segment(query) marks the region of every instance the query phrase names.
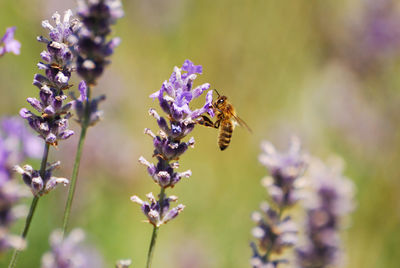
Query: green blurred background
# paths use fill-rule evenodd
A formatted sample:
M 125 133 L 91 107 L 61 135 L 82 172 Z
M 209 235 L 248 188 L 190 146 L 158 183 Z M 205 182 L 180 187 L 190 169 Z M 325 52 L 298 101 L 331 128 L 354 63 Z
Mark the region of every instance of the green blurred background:
M 148 108 L 158 106 L 147 96 L 159 89 L 163 81 L 169 77 L 175 65 L 180 66 L 186 58 L 203 66 L 203 74 L 196 80 L 197 84 L 208 82 L 231 100 L 240 115 L 253 129 L 252 135 L 241 128 L 235 130 L 231 146 L 221 153 L 216 144 L 216 131 L 197 127 L 193 133 L 196 139 L 195 148 L 188 151 L 181 160 L 181 170 L 191 169 L 194 175 L 167 192 L 179 196 L 180 202 L 186 205 L 185 211 L 174 221 L 162 227 L 158 238 L 153 267 L 249 267 L 252 222 L 249 216 L 267 196 L 259 180 L 268 173 L 257 160 L 261 140 L 268 140 L 285 150 L 292 134 L 298 135 L 304 143 L 305 150 L 323 159 L 333 154 L 341 156 L 346 163 L 345 173 L 357 186 L 357 209 L 352 216 L 351 224 L 344 236 L 348 267 L 400 267 L 400 211 L 399 144 L 400 64 L 399 52 L 400 10 L 395 1 L 331 0 L 322 1 L 234 0 L 130 0 L 124 2 L 126 15 L 115 28 L 114 34 L 123 39 L 94 94 L 107 93 L 107 101 L 101 105 L 106 115 L 103 121 L 90 130 L 84 152 L 70 227 L 82 227 L 87 233 L 87 242 L 97 247 L 108 268 L 119 258 L 132 258 L 134 267 L 144 267 L 152 226 L 141 222 L 144 218 L 138 206 L 128 199 L 133 193 L 142 197 L 150 191 L 157 193 L 158 189 L 137 160 L 142 155 L 150 160 L 152 152 L 152 140 L 142 133 L 145 126 L 157 131 L 156 123 L 148 114 Z M 0 0 L 0 32 L 13 25 L 17 26 L 16 38 L 22 42 L 21 56 L 7 55 L 0 59 L 0 115 L 15 115 L 21 107 L 27 107 L 26 96 L 37 96 L 37 88 L 31 84 L 43 45 L 35 41 L 36 35 L 47 34 L 41 27 L 41 20 L 50 18 L 53 12 L 75 7 L 73 0 Z M 20 256 L 19 267 L 38 267 L 43 253 L 49 249 L 48 234 L 61 225 L 67 189 L 61 187 L 41 199 L 29 233 L 29 248 Z M 51 152 L 50 160 L 62 160 L 63 168 L 56 175 L 70 177 L 77 140 L 76 135 Z M 375 27 L 382 24 L 369 22 L 374 18 L 390 20 L 377 35 Z M 10 258 L 10 254 L 1 256 L 0 265 L 5 268 Z M 22 227 L 22 221 L 14 229 L 17 234 Z M 79 132 L 78 124 L 72 122 L 72 128 Z

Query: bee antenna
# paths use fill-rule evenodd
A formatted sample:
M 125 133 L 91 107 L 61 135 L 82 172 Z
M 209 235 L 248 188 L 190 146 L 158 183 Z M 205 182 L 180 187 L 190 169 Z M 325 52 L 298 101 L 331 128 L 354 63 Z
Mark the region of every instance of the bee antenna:
M 216 90 L 218 89 L 214 89 L 214 90 L 218 96 L 219 98 L 220 96 L 220 95 L 218 91 Z

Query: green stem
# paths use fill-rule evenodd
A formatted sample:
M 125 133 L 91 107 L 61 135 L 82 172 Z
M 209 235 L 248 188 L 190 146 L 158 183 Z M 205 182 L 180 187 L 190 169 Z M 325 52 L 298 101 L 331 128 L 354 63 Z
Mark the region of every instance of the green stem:
M 36 195 L 33 199 L 30 208 L 29 213 L 27 217 L 23 231 L 20 238 L 24 239 L 26 238 L 31 224 L 32 219 L 38 203 L 40 195 Z M 47 161 L 49 152 L 50 145 L 46 142 L 43 155 L 41 163 L 40 171 L 39 171 L 42 178 L 43 178 L 45 174 Z M 11 260 L 9 266 L 9 268 L 14 268 L 16 264 L 18 256 L 22 249 L 21 247 L 15 249 Z
M 154 226 L 150 244 L 148 252 L 146 268 L 151 268 L 152 259 L 154 254 L 155 246 L 158 232 L 159 226 Z M 159 196 L 159 204 L 162 209 L 162 204 L 164 200 L 165 196 L 165 188 L 161 188 L 161 190 Z M 162 216 L 161 214 L 160 217 Z
M 76 154 L 75 161 L 73 169 L 71 181 L 69 189 L 68 197 L 65 208 L 64 214 L 62 231 L 64 236 L 65 231 L 66 231 L 70 214 L 71 210 L 72 203 L 74 196 L 76 188 L 76 184 L 79 170 L 81 156 L 82 154 L 82 150 L 87 130 L 87 129 L 88 128 L 83 126 L 82 128 L 80 137 Z
M 63 220 L 62 234 L 64 236 L 67 228 L 71 210 L 73 199 L 75 194 L 76 186 L 79 170 L 81 158 L 84 142 L 89 125 L 90 115 L 90 86 L 87 89 L 87 94 L 85 110 L 84 117 L 81 123 L 81 132 L 76 154 L 75 159 L 71 180 L 68 195 L 68 197 L 65 208 Z

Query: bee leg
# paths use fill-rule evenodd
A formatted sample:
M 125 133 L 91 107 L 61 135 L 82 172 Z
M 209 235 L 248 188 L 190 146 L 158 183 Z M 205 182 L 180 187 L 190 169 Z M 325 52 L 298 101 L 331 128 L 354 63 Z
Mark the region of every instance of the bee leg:
M 215 126 L 215 125 L 212 121 L 211 119 L 206 116 L 202 115 L 197 121 L 198 124 L 208 127 L 210 127 L 214 128 Z
M 217 120 L 214 124 L 214 128 L 218 128 L 217 129 L 221 126 L 220 125 L 221 120 Z

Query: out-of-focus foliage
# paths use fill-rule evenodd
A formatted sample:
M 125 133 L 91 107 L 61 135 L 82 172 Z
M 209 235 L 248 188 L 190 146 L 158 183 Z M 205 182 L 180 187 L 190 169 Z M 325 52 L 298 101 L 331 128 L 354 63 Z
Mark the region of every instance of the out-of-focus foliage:
M 71 226 L 84 228 L 88 241 L 97 246 L 109 268 L 120 258 L 132 258 L 134 267 L 143 267 L 152 229 L 141 221 L 143 216 L 128 198 L 133 194 L 143 195 L 158 189 L 137 161 L 141 154 L 150 160 L 152 153 L 151 140 L 142 133 L 145 127 L 156 129 L 156 123 L 148 114 L 148 108 L 158 106 L 147 96 L 158 90 L 175 65 L 179 65 L 187 58 L 204 67 L 199 83 L 208 82 L 231 100 L 240 115 L 253 129 L 252 135 L 240 127 L 234 130 L 231 146 L 221 153 L 216 143 L 217 131 L 199 127 L 193 131 L 197 144 L 181 161 L 181 168 L 192 170 L 193 176 L 172 190 L 186 206 L 185 211 L 171 224 L 165 226 L 159 234 L 153 267 L 249 267 L 251 231 L 253 224 L 249 216 L 266 194 L 259 182 L 266 172 L 257 160 L 260 141 L 264 138 L 284 147 L 292 134 L 297 134 L 311 153 L 322 158 L 338 153 L 347 164 L 344 174 L 354 180 L 357 190 L 357 206 L 344 239 L 347 252 L 347 267 L 398 267 L 400 240 L 400 186 L 398 162 L 400 158 L 400 78 L 399 35 L 400 7 L 398 1 L 331 0 L 323 1 L 309 0 L 287 1 L 261 0 L 243 1 L 233 0 L 130 0 L 124 2 L 126 15 L 115 28 L 115 34 L 122 38 L 122 44 L 116 49 L 113 61 L 95 90 L 108 96 L 102 108 L 105 113 L 104 120 L 90 130 L 84 151 L 76 199 L 72 212 Z M 49 18 L 53 12 L 74 8 L 74 1 L 44 0 L 6 0 L 0 2 L 0 32 L 13 25 L 17 26 L 16 38 L 22 43 L 20 56 L 5 54 L 0 60 L 0 115 L 15 115 L 26 104 L 24 100 L 38 90 L 31 83 L 42 46 L 36 42 L 36 36 L 42 34 L 41 20 Z M 41 200 L 30 230 L 28 247 L 19 260 L 20 267 L 38 267 L 43 253 L 49 250 L 48 239 L 52 229 L 60 228 L 67 190 L 60 188 Z M 63 162 L 62 177 L 70 177 L 78 134 L 50 153 Z M 0 266 L 5 266 L 11 255 L 3 255 Z M 79 125 L 72 122 L 71 127 L 79 132 Z M 23 226 L 21 221 L 14 231 L 19 232 Z M 77 90 L 78 81 L 74 81 L 72 90 Z

